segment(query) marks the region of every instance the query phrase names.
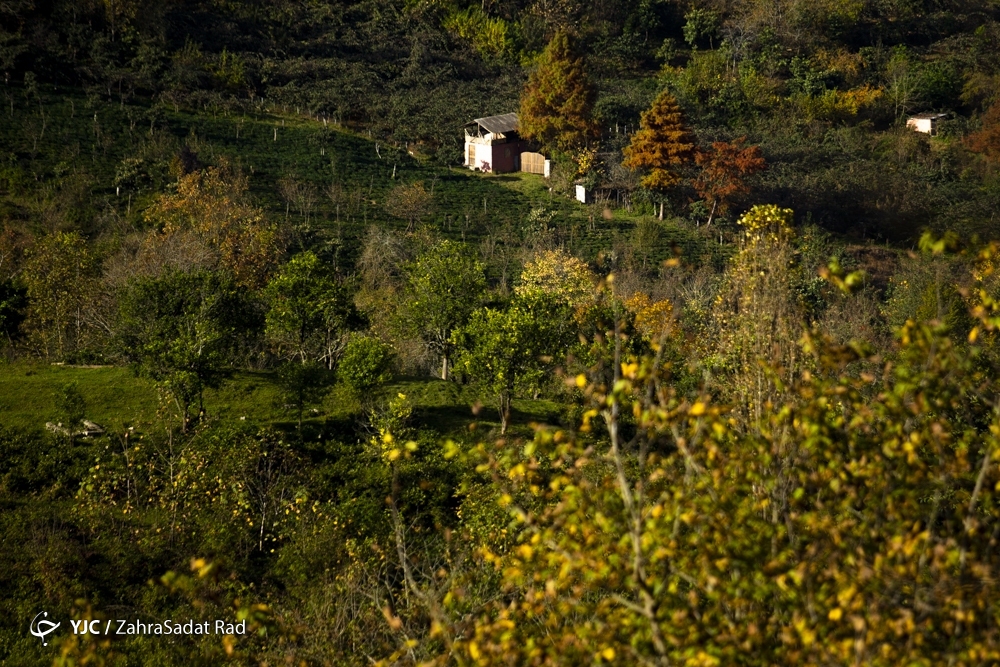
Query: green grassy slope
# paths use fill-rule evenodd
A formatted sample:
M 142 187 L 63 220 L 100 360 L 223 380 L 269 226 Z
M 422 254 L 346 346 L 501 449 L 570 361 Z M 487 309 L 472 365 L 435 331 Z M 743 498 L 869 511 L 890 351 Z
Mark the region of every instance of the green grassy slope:
M 632 234 L 641 216 L 618 210 L 609 221 L 600 211 L 551 192 L 545 179 L 527 174 L 485 175 L 434 165 L 410 155 L 406 146 L 395 146 L 315 119 L 267 112 L 251 114 L 208 109 L 196 113 L 165 107 L 116 102 L 63 90 L 49 89 L 32 96 L 13 90 L 14 106 L 0 109 L 0 219 L 19 221 L 41 232 L 56 228 L 78 227 L 93 235 L 107 229 L 112 213 L 141 228 L 143 211 L 157 194 L 170 188 L 170 163 L 185 144 L 206 164 L 227 159 L 249 175 L 252 195 L 272 219 L 301 227 L 307 221 L 318 243 L 339 245 L 349 265 L 366 227 L 372 224 L 403 230 L 408 223 L 387 213 L 386 202 L 393 187 L 420 181 L 433 195 L 433 211 L 423 222 L 443 236 L 474 242 L 507 223 L 519 231 L 530 211 L 539 209 L 552 214 L 548 227 L 571 250 L 591 259 Z M 646 241 L 652 260 L 667 258 L 678 248 L 693 259 L 723 252 L 716 243 L 687 226 L 664 223 L 655 237 Z M 307 216 L 280 196 L 279 180 L 293 178 L 311 191 L 313 204 Z
M 87 405 L 86 418 L 103 425 L 117 425 L 148 421 L 155 417 L 157 406 L 157 392 L 150 382 L 135 377 L 129 369 L 108 367 L 84 368 L 24 363 L 0 366 L 0 424 L 7 427 L 39 429 L 48 421 L 55 419 L 56 394 L 65 384 L 76 383 Z
M 46 422 L 56 420 L 56 393 L 69 382 L 76 384 L 86 404 L 86 418 L 114 431 L 121 432 L 131 426 L 146 427 L 165 419 L 176 419 L 168 406 L 163 404 L 153 383 L 134 374 L 130 369 L 117 367 L 78 367 L 24 362 L 0 365 L 0 427 L 34 430 L 43 428 Z M 216 389 L 208 389 L 205 394 L 205 405 L 209 418 L 227 421 L 242 420 L 290 431 L 295 428 L 295 415 L 282 401 L 273 372 L 238 372 Z M 477 402 L 475 391 L 454 383 L 422 378 L 401 378 L 383 389 L 386 395 L 404 394 L 413 405 L 416 426 L 443 434 L 459 433 L 466 428 Z M 344 434 L 353 431 L 362 410 L 358 400 L 341 387 L 335 387 L 322 403 L 309 411 L 307 422 L 310 431 Z M 515 402 L 514 421 L 523 427 L 533 422 L 557 423 L 561 410 L 559 404 L 544 400 L 521 400 Z M 481 406 L 477 419 L 484 429 L 498 425 L 497 415 L 490 406 Z

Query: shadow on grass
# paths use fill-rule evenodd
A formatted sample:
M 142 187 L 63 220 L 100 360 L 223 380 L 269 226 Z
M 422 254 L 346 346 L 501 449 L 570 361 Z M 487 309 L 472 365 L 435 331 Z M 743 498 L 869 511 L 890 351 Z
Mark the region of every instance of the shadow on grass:
M 469 424 L 476 419 L 473 413 L 471 405 L 455 405 L 451 406 L 435 406 L 419 407 L 414 410 L 414 415 L 419 427 L 430 429 L 442 434 L 447 434 L 467 431 Z
M 483 406 L 476 415 L 471 405 L 441 406 L 420 408 L 413 411 L 417 429 L 436 432 L 442 439 L 449 437 L 466 440 L 470 437 L 480 440 L 491 440 L 500 437 L 500 421 L 497 409 L 490 406 Z M 514 408 L 511 414 L 507 437 L 516 436 L 530 438 L 532 434 L 531 424 L 559 425 L 558 412 L 547 412 L 543 414 L 536 410 L 526 411 Z M 475 423 L 475 429 L 470 428 Z
M 378 402 L 385 402 L 400 394 L 404 395 L 413 408 L 412 426 L 420 430 L 432 432 L 441 438 L 468 436 L 470 424 L 477 423 L 480 437 L 499 429 L 499 417 L 495 406 L 481 398 L 474 387 L 436 378 L 403 376 L 379 390 Z M 283 434 L 289 442 L 304 444 L 309 456 L 316 462 L 325 458 L 323 442 L 334 440 L 343 443 L 355 443 L 370 436 L 363 427 L 363 406 L 345 388 L 337 386 L 317 410 L 307 410 L 300 435 L 296 416 L 293 412 L 274 407 L 266 423 Z M 563 410 L 558 403 L 546 400 L 519 399 L 515 401 L 510 425 L 521 435 L 529 436 L 531 423 L 560 424 Z M 243 381 L 251 385 L 232 392 L 244 394 L 243 400 L 262 399 L 261 389 L 274 379 L 267 373 L 251 378 L 248 373 Z M 479 411 L 473 411 L 478 403 Z

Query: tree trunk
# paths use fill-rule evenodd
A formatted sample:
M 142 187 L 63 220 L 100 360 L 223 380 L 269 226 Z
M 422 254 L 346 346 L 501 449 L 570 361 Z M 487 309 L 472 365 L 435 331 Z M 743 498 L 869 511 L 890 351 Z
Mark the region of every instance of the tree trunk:
M 500 411 L 499 409 L 501 424 L 501 435 L 505 435 L 510 421 L 511 413 L 511 397 L 501 397 L 500 402 Z
M 714 214 L 716 210 L 718 201 L 716 199 L 713 204 L 708 220 L 706 224 L 706 227 L 710 226 L 714 218 Z
M 303 393 L 304 392 L 299 392 L 297 409 L 298 419 L 297 429 L 300 443 L 301 443 L 303 438 L 302 431 L 303 420 L 305 403 Z
M 664 202 L 661 200 L 659 208 L 659 210 L 658 218 L 661 222 L 664 218 Z
M 447 381 L 449 378 L 449 359 L 447 354 L 442 355 L 442 362 L 441 379 Z

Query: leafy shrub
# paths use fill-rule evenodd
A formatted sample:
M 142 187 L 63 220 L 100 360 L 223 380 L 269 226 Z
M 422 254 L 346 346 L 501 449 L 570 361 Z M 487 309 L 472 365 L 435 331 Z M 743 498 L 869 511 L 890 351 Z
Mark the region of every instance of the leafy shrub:
M 383 385 L 391 379 L 393 366 L 395 359 L 395 351 L 393 347 L 374 337 L 368 336 L 360 336 L 350 339 L 338 367 L 338 376 L 341 381 L 358 393 Z
M 467 41 L 484 56 L 492 55 L 497 56 L 507 53 L 511 47 L 510 30 L 509 24 L 501 18 L 488 17 L 480 8 L 472 7 L 462 11 L 456 11 L 443 21 L 443 27 L 461 39 Z

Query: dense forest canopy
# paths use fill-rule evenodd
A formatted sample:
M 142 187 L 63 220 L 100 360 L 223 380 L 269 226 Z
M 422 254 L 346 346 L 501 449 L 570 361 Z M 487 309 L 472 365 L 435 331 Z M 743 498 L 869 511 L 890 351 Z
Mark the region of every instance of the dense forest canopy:
M 988 0 L 436 0 L 352 1 L 0 0 L 0 591 L 0 663 L 78 665 L 553 665 L 992 664 L 1000 662 L 1000 508 L 1000 281 L 1000 7 Z M 547 175 L 466 167 L 469 121 L 517 111 L 519 137 L 545 155 Z M 171 637 L 127 626 L 223 620 L 219 632 Z M 72 632 L 83 621 L 118 629 L 97 634 Z M 62 626 L 39 637 L 39 613 Z

